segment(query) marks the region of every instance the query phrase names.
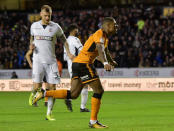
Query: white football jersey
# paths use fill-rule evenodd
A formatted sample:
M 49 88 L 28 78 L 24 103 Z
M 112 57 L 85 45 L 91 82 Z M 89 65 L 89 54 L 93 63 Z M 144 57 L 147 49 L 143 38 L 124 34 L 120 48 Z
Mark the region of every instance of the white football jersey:
M 51 64 L 56 62 L 55 49 L 55 45 L 57 41 L 57 38 L 64 34 L 62 29 L 58 24 L 51 21 L 50 21 L 49 25 L 46 26 L 46 28 L 44 28 L 41 22 L 41 20 L 37 22 L 34 22 L 31 26 L 30 32 L 31 30 L 31 36 L 34 36 L 34 44 L 36 48 L 35 49 L 33 55 L 33 61 L 38 61 L 42 63 L 44 63 Z
M 67 40 L 69 47 L 70 53 L 74 55 L 75 56 L 77 56 L 81 50 L 83 46 L 78 38 L 74 36 L 69 36 L 67 39 Z M 64 49 L 64 59 L 66 62 L 69 58 L 67 55 L 65 48 Z

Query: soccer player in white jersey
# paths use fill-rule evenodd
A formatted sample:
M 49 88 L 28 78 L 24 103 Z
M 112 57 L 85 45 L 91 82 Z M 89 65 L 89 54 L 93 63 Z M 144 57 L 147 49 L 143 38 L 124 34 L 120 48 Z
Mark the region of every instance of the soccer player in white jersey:
M 33 57 L 32 73 L 33 77 L 34 89 L 36 91 L 41 88 L 42 84 L 43 77 L 46 76 L 46 79 L 49 84 L 49 89 L 51 90 L 55 90 L 57 86 L 54 86 L 60 82 L 59 72 L 58 74 L 58 69 L 55 52 L 55 45 L 57 41 L 58 38 L 60 38 L 64 44 L 64 46 L 67 52 L 68 57 L 73 60 L 74 56 L 70 53 L 69 48 L 69 46 L 66 40 L 66 38 L 62 29 L 58 24 L 51 21 L 51 17 L 52 11 L 51 7 L 48 5 L 43 5 L 40 12 L 41 20 L 33 23 L 31 26 L 31 28 L 30 49 L 32 49 L 34 43 L 35 50 L 34 48 Z M 48 102 L 46 120 L 54 121 L 55 120 L 52 116 L 52 111 L 51 113 L 54 103 L 55 99 L 54 101 L 53 97 L 48 97 Z
M 78 54 L 81 50 L 83 46 L 78 38 L 77 39 L 78 33 L 78 26 L 75 24 L 73 24 L 68 27 L 68 31 L 69 35 L 67 39 L 69 46 L 70 52 L 75 56 L 79 55 Z M 85 87 L 81 87 L 83 88 L 81 94 L 81 101 L 80 112 L 90 112 L 89 109 L 86 108 L 86 105 L 88 97 L 88 87 L 86 84 Z M 72 60 L 68 57 L 65 48 L 64 51 L 64 60 L 66 60 L 67 61 L 68 69 L 70 77 L 71 79 L 72 77 Z M 71 101 L 72 100 L 68 99 L 64 101 L 66 102 L 64 103 L 66 103 L 69 110 L 72 111 L 71 102 Z M 67 105 L 70 103 L 70 106 Z

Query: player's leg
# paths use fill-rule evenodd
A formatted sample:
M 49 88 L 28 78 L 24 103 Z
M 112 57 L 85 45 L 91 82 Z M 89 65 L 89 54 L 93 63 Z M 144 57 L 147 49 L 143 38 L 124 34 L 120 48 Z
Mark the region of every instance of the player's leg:
M 49 84 L 48 85 L 48 89 L 46 90 L 53 91 L 51 90 L 56 90 L 56 84 L 60 83 L 60 76 L 59 76 L 57 63 L 53 63 L 55 64 L 45 64 L 44 66 L 46 73 L 45 78 L 46 76 L 46 80 Z M 55 120 L 52 116 L 52 112 L 55 101 L 56 100 L 52 97 L 48 97 L 47 111 L 46 120 L 50 120 L 51 121 Z
M 33 102 L 34 103 L 41 99 L 42 98 L 46 96 L 47 97 L 52 97 L 58 99 L 76 99 L 79 95 L 81 92 L 83 85 L 81 79 L 77 76 L 80 74 L 78 74 L 79 72 L 78 71 L 82 69 L 79 66 L 79 64 L 76 64 L 72 63 L 75 65 L 73 69 L 74 69 L 73 72 L 73 77 L 71 81 L 71 89 L 69 90 L 62 89 L 60 90 L 44 91 L 43 91 L 39 94 L 37 96 Z
M 70 99 L 65 99 L 65 103 L 67 107 L 68 110 L 72 112 L 73 111 L 72 104 L 72 100 Z M 70 78 L 72 78 L 72 61 L 69 59 L 67 60 L 68 70 Z
M 37 107 L 38 106 L 37 103 L 32 104 L 34 96 L 35 96 L 38 91 L 40 91 L 41 87 L 41 83 L 33 83 L 33 87 L 31 93 L 29 97 L 29 104 L 30 106 L 34 106 Z
M 29 98 L 29 105 L 32 106 L 32 102 L 33 98 L 36 94 L 39 89 L 40 91 L 41 83 L 33 83 L 33 88 L 32 86 L 31 92 Z M 37 107 L 37 103 L 36 102 L 33 106 Z
M 72 79 L 71 82 L 71 89 L 69 90 L 62 89 L 58 90 L 54 90 L 48 91 L 42 90 L 33 101 L 33 104 L 41 99 L 45 97 L 52 97 L 56 99 L 75 99 L 80 95 L 83 85 L 80 78 L 74 78 L 76 79 Z
M 86 104 L 88 99 L 88 85 L 84 85 L 84 86 L 81 92 L 81 99 L 80 112 L 90 112 L 90 110 L 86 108 Z
M 45 85 L 45 90 L 49 90 L 49 85 L 46 80 L 46 77 L 44 75 L 43 81 Z M 48 103 L 48 97 L 45 97 L 44 105 L 47 107 Z
M 91 116 L 89 126 L 92 128 L 105 128 L 107 127 L 99 123 L 97 118 L 100 107 L 100 106 L 102 95 L 104 91 L 98 76 L 95 68 L 93 64 L 85 64 L 86 68 L 84 67 L 81 73 L 82 74 L 84 75 L 80 77 L 82 78 L 81 79 L 83 84 L 87 84 L 92 88 L 94 93 L 91 99 Z
M 76 99 L 80 94 L 82 89 L 81 87 L 83 86 L 80 79 L 78 78 L 76 79 L 72 79 L 71 84 L 71 88 L 70 90 L 66 90 L 64 89 L 58 90 L 44 91 L 42 94 L 44 93 L 44 96 L 48 97 L 52 97 L 56 99 Z
M 82 81 L 80 77 L 82 77 L 80 76 L 84 74 L 81 73 L 82 67 L 83 66 L 79 63 L 72 63 L 72 74 L 71 85 L 70 94 L 72 99 L 77 99 L 75 98 L 79 97 L 80 93 L 81 93 L 82 89 L 83 86 Z
M 52 116 L 52 112 L 55 101 L 56 100 L 52 97 L 46 97 L 44 98 L 48 98 L 47 105 L 47 109 L 46 120 L 54 121 L 55 120 Z M 48 87 L 47 91 L 55 90 L 56 89 L 56 85 L 54 84 L 48 84 Z
M 34 96 L 38 90 L 39 91 L 41 89 L 43 77 L 44 75 L 43 65 L 41 63 L 33 61 L 32 76 L 33 82 L 33 86 L 32 91 L 29 98 L 29 105 L 32 105 L 32 103 Z
M 32 106 L 32 102 L 33 98 L 36 93 L 37 92 L 33 89 L 35 89 L 34 86 L 35 86 L 34 83 L 33 84 L 29 98 L 29 105 Z
M 104 90 L 99 79 L 95 80 L 89 83 L 90 87 L 92 88 L 94 93 L 91 99 L 91 116 L 89 126 L 92 128 L 107 128 L 107 126 L 103 125 L 98 122 L 98 118 L 97 118 L 100 108 L 101 101 L 102 95 L 104 92 Z

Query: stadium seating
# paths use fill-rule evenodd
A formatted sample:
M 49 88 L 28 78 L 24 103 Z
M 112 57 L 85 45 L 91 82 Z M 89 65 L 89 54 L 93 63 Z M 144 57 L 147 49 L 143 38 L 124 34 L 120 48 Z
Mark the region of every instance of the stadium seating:
M 152 7 L 154 6 L 146 7 L 143 6 L 139 7 L 135 7 L 127 8 L 115 7 L 111 9 L 84 10 L 53 11 L 52 21 L 59 23 L 65 32 L 69 24 L 73 23 L 77 23 L 79 26 L 80 34 L 79 38 L 83 44 L 90 34 L 94 32 L 99 28 L 101 24 L 101 20 L 106 16 L 112 16 L 116 18 L 119 25 L 119 29 L 117 35 L 113 36 L 110 41 L 109 48 L 111 52 L 112 57 L 119 63 L 119 67 L 167 67 L 174 66 L 174 15 L 167 17 L 163 17 L 162 11 L 162 7 Z M 29 68 L 24 56 L 28 48 L 30 36 L 30 27 L 31 23 L 28 18 L 29 12 L 8 12 L 4 11 L 4 12 L 0 14 L 0 69 L 25 69 Z M 56 46 L 56 50 L 57 58 L 63 63 L 63 67 L 66 68 L 66 64 L 63 60 L 63 48 L 62 44 L 59 40 Z M 95 64 L 97 67 L 101 67 L 103 65 L 97 61 Z

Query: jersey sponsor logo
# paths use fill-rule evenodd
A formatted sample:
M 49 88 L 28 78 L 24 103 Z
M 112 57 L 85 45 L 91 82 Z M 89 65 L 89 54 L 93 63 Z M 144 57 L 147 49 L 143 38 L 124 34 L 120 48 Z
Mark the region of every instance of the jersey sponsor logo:
M 52 41 L 53 39 L 53 37 L 47 36 L 35 36 L 35 39 L 38 40 L 43 40 Z

